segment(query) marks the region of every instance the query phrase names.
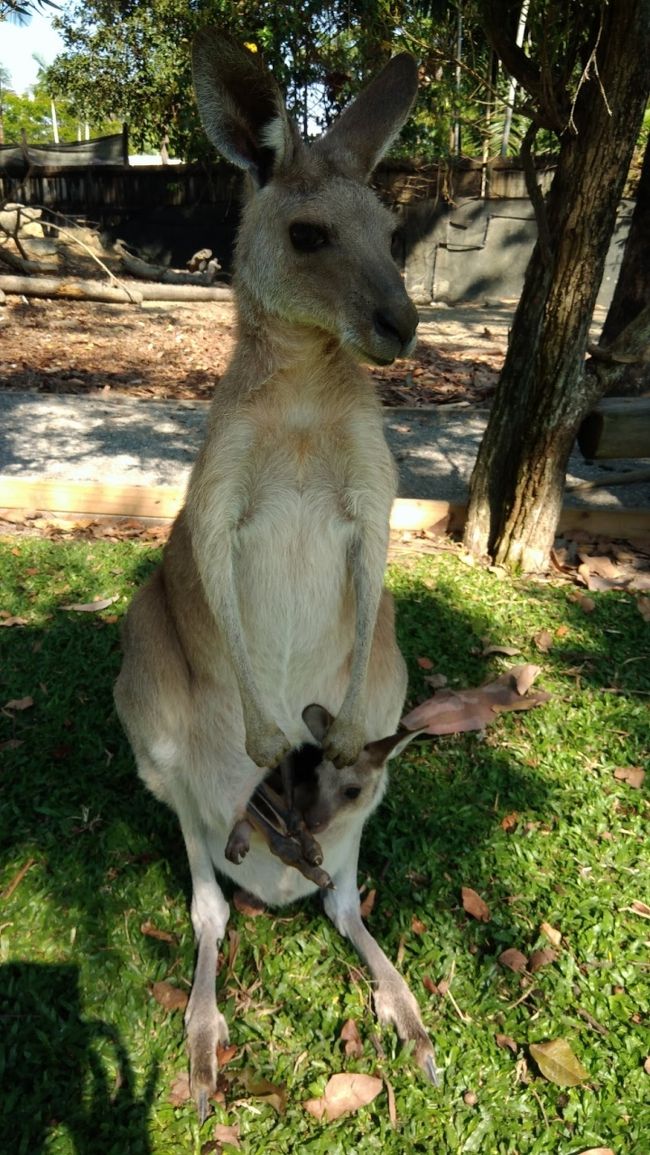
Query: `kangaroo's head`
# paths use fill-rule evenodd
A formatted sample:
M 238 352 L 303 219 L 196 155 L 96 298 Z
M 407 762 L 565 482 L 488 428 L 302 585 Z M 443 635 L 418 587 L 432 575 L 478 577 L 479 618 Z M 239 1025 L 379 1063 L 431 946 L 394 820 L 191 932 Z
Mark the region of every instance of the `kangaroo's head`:
M 193 73 L 198 105 L 206 134 L 222 155 L 248 173 L 249 193 L 242 216 L 236 251 L 236 284 L 242 308 L 250 307 L 294 324 L 314 327 L 333 337 L 357 358 L 384 365 L 412 350 L 418 318 L 390 252 L 396 219 L 378 201 L 365 182 L 407 118 L 417 91 L 417 69 L 414 59 L 405 53 L 395 57 L 346 109 L 326 134 L 307 148 L 287 114 L 279 88 L 270 74 L 262 68 L 256 56 L 212 28 L 198 33 L 193 44 Z
M 339 825 L 349 825 L 352 818 L 360 824 L 379 805 L 387 783 L 387 762 L 396 756 L 416 737 L 425 731 L 403 731 L 368 743 L 362 750 L 356 762 L 352 765 L 339 769 L 323 759 L 302 782 L 298 776 L 295 797 L 296 807 L 301 812 L 310 831 L 316 834 Z M 311 704 L 302 712 L 303 719 L 319 747 L 324 743 L 333 719 L 329 712 L 320 705 Z

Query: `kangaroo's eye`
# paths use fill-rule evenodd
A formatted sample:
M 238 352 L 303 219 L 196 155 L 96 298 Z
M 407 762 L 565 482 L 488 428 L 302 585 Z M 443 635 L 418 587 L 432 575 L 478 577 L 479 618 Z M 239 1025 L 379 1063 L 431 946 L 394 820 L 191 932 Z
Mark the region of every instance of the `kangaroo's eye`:
M 328 245 L 330 239 L 327 230 L 322 226 L 309 222 L 294 222 L 289 229 L 289 236 L 294 249 L 300 252 L 313 252 Z
M 357 786 L 352 786 L 345 789 L 344 793 L 346 798 L 353 800 L 358 798 L 361 792 L 361 788 Z

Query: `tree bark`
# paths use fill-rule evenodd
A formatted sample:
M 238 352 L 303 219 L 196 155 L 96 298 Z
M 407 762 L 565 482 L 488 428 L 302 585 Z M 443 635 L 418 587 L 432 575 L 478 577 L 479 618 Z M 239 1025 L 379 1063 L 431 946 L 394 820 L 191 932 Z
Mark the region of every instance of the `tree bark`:
M 603 11 L 603 26 L 596 51 L 598 70 L 584 76 L 574 103 L 571 126 L 564 130 L 556 173 L 546 203 L 545 244 L 538 241 L 531 256 L 499 385 L 471 480 L 464 545 L 472 553 L 491 556 L 498 563 L 533 572 L 546 569 L 560 512 L 567 463 L 579 423 L 603 390 L 598 378 L 585 377 L 583 367 L 589 328 L 620 199 L 650 87 L 650 0 L 635 0 L 624 7 L 608 4 Z
M 650 302 L 650 136 L 646 147 L 636 196 L 636 200 L 618 279 L 601 335 L 599 344 L 607 348 Z M 650 362 L 631 365 L 619 374 L 616 380 L 607 385 L 607 392 L 622 396 L 632 396 L 650 392 Z

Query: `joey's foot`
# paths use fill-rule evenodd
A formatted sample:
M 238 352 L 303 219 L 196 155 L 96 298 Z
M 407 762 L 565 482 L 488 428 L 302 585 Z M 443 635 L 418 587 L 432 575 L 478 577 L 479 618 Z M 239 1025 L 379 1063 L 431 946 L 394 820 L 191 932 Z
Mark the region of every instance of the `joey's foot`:
M 251 724 L 246 723 L 246 753 L 259 768 L 275 769 L 292 749 L 292 745 L 281 729 L 272 723 L 262 723 L 258 722 Z
M 229 836 L 225 849 L 225 857 L 235 865 L 239 865 L 246 856 L 250 848 L 250 837 L 253 829 L 250 823 L 245 819 L 241 819 L 234 826 Z

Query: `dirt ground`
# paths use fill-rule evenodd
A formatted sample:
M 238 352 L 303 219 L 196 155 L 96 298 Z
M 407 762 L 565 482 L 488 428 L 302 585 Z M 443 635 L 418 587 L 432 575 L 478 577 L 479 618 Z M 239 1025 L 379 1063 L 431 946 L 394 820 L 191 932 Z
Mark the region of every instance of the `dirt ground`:
M 209 399 L 230 358 L 235 334 L 234 306 L 229 303 L 153 304 L 147 307 L 9 297 L 0 311 L 0 388 L 58 394 L 121 394 L 156 399 Z M 511 310 L 451 309 L 443 307 L 422 310 L 420 338 L 414 357 L 386 368 L 372 370 L 382 402 L 387 405 L 485 404 L 493 394 L 505 352 Z

